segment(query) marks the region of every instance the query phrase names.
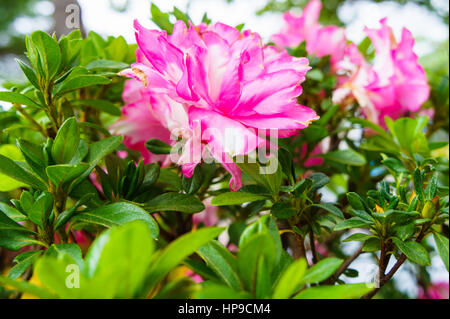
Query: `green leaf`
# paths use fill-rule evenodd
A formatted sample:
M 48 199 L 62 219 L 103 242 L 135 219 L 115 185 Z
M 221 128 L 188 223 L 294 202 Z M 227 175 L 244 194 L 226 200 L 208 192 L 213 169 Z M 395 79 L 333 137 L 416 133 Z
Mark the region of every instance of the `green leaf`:
M 369 238 L 373 238 L 374 236 L 373 234 L 355 233 L 348 237 L 344 240 L 343 241 L 343 242 L 358 241 L 363 242 L 369 239 Z
M 354 124 L 358 124 L 362 126 L 363 127 L 369 128 L 377 133 L 384 138 L 392 141 L 391 136 L 380 126 L 370 121 L 360 118 L 352 118 L 348 120 Z
M 399 239 L 394 237 L 392 240 L 395 244 L 406 256 L 410 261 L 414 262 L 423 266 L 430 266 L 430 258 L 427 251 L 420 243 L 413 241 L 402 241 Z
M 46 250 L 45 255 L 47 256 L 51 256 L 58 257 L 59 255 L 66 254 L 72 257 L 73 259 L 79 267 L 82 267 L 84 262 L 83 262 L 81 249 L 80 248 L 77 244 L 73 243 L 64 243 L 62 244 L 53 244 Z
M 329 277 L 336 272 L 343 262 L 343 259 L 333 258 L 327 258 L 320 261 L 306 271 L 301 281 L 302 284 L 306 284 L 315 283 L 321 282 Z
M 289 203 L 285 202 L 278 202 L 280 203 L 275 203 L 272 207 L 270 211 L 272 215 L 273 215 L 279 219 L 285 219 L 289 218 L 293 216 L 297 213 L 296 209 Z
M 93 61 L 86 66 L 86 69 L 91 70 L 104 69 L 121 70 L 129 67 L 129 64 L 128 64 L 121 62 L 109 60 L 105 60 L 99 59 L 101 60 L 97 60 Z
M 305 272 L 307 267 L 307 263 L 305 259 L 301 258 L 292 263 L 284 272 L 281 276 L 277 284 L 274 289 L 272 297 L 274 299 L 286 299 L 291 297 L 291 295 L 298 291 L 301 285 L 301 281 Z
M 427 199 L 431 200 L 432 199 L 436 196 L 437 188 L 438 175 L 436 172 L 432 177 L 428 185 L 425 190 L 425 192 Z
M 84 274 L 92 279 L 92 285 L 97 295 L 92 297 L 101 298 L 119 298 L 134 298 L 138 297 L 147 273 L 151 263 L 155 244 L 150 230 L 145 223 L 140 221 L 126 224 L 126 225 L 108 230 L 95 240 L 86 256 L 85 263 Z
M 56 163 L 61 164 L 69 163 L 72 158 L 75 154 L 80 143 L 80 134 L 78 125 L 74 117 L 71 117 L 64 122 L 59 129 L 54 141 L 52 147 L 51 151 L 52 157 Z
M 19 59 L 16 58 L 15 60 L 19 65 L 25 75 L 30 82 L 35 88 L 39 90 L 40 89 L 38 81 L 36 74 L 32 68 L 31 68 L 25 63 Z
M 173 147 L 164 142 L 158 139 L 151 139 L 147 141 L 145 145 L 148 150 L 152 153 L 157 154 L 170 154 Z
M 12 178 L 5 174 L 1 173 L 1 164 L 0 166 L 0 192 L 6 192 L 22 187 L 26 186 L 27 184 Z M 24 160 L 23 156 L 16 146 L 11 144 L 4 144 L 0 146 L 0 154 L 12 160 Z
M 26 293 L 28 293 L 36 297 L 43 299 L 54 299 L 57 297 L 56 296 L 45 289 L 29 283 L 30 282 L 24 281 L 19 281 L 6 277 L 0 275 L 0 284 L 3 285 L 7 285 L 12 287 L 19 291 Z
M 103 85 L 110 84 L 111 80 L 106 77 L 98 75 L 80 75 L 76 76 L 70 77 L 55 87 L 54 94 L 55 96 L 59 96 L 73 90 L 95 85 Z
M 365 211 L 370 214 L 372 212 L 366 203 L 357 193 L 353 192 L 349 192 L 348 194 L 347 192 L 347 198 L 350 205 L 356 210 L 360 210 Z
M 0 154 L 0 172 L 16 180 L 24 183 L 33 187 L 41 190 L 46 189 L 45 183 L 31 172 L 26 170 L 19 165 L 14 161 Z
M 237 263 L 235 258 L 222 244 L 214 240 L 199 248 L 197 252 L 207 264 L 222 280 L 226 284 L 231 288 L 237 290 L 241 290 L 242 286 L 241 282 L 237 273 Z
M 188 28 L 189 26 L 188 22 L 191 20 L 188 15 L 180 10 L 176 7 L 174 6 L 173 11 L 173 15 L 178 19 L 176 20 L 181 20 L 185 23 Z
M 357 152 L 352 149 L 348 149 L 344 150 L 339 150 L 324 154 L 316 155 L 323 157 L 328 160 L 342 164 L 346 165 L 355 166 L 362 166 L 366 164 L 367 163 L 365 157 L 361 154 Z
M 352 218 L 345 220 L 335 225 L 334 230 L 335 231 L 337 231 L 352 228 L 356 228 L 367 227 L 372 223 L 370 222 L 357 217 L 352 217 Z
M 258 289 L 257 283 L 260 276 L 269 276 L 275 266 L 276 256 L 276 247 L 272 238 L 268 233 L 261 233 L 251 237 L 245 244 L 241 245 L 238 254 L 238 272 L 243 283 L 247 291 L 250 291 L 254 296 Z M 258 264 L 262 262 L 265 263 L 264 269 L 264 273 L 261 273 L 261 269 Z
M 364 242 L 362 249 L 362 251 L 367 252 L 375 252 L 381 249 L 380 239 L 379 241 L 379 239 L 375 237 L 371 237 Z
M 169 20 L 169 16 L 167 13 L 163 13 L 155 4 L 151 3 L 151 18 L 153 22 L 163 30 L 166 30 L 168 34 L 171 34 L 173 30 L 173 25 Z
M 253 201 L 263 200 L 267 199 L 267 196 L 252 193 L 240 192 L 228 192 L 220 194 L 212 199 L 211 204 L 215 206 L 238 205 L 249 202 L 255 202 Z
M 278 154 L 281 168 L 284 173 L 289 180 L 289 181 L 291 185 L 295 184 L 295 173 L 292 155 L 287 149 L 281 147 L 281 148 L 278 149 Z
M 351 284 L 328 286 L 317 286 L 309 288 L 301 292 L 294 297 L 294 299 L 352 299 L 359 298 L 363 296 L 372 290 L 372 288 L 369 288 L 367 284 L 363 283 L 361 284 Z
M 32 222 L 42 227 L 47 227 L 49 220 L 49 216 L 51 215 L 53 207 L 53 195 L 47 192 L 43 192 L 35 201 L 33 204 L 30 212 L 28 212 L 28 216 Z
M 102 159 L 107 155 L 112 152 L 122 143 L 123 137 L 121 136 L 113 136 L 108 138 L 100 140 L 100 141 L 92 143 L 89 148 L 89 154 L 88 152 L 87 162 L 94 166 Z
M 61 187 L 65 184 L 72 182 L 75 179 L 80 176 L 89 169 L 89 164 L 81 163 L 76 165 L 70 165 L 66 164 L 47 166 L 46 170 L 48 177 L 51 181 L 56 187 Z
M 314 172 L 309 179 L 311 179 L 312 183 L 311 184 L 311 190 L 314 191 L 319 189 L 329 183 L 330 181 L 329 177 L 322 173 L 318 172 Z
M 201 167 L 198 164 L 197 166 L 194 170 L 193 176 L 190 178 L 186 178 L 183 174 L 182 181 L 182 186 L 184 191 L 188 194 L 195 194 L 199 189 L 202 185 L 203 181 L 203 176 Z
M 16 222 L 19 222 L 28 220 L 27 216 L 26 216 L 16 209 L 5 203 L 1 202 L 0 203 L 0 212 L 2 212 L 9 218 Z
M 77 106 L 79 105 L 84 106 L 88 106 L 100 111 L 103 112 L 116 116 L 120 116 L 122 114 L 120 108 L 118 107 L 114 104 L 106 100 L 96 99 L 85 99 L 81 100 L 75 100 L 71 101 L 71 104 Z
M 0 92 L 0 100 L 21 105 L 24 105 L 32 107 L 41 108 L 41 105 L 40 105 L 24 95 L 16 92 Z
M 16 256 L 14 260 L 17 264 L 13 267 L 11 269 L 9 272 L 8 277 L 12 279 L 16 279 L 24 273 L 37 259 L 42 253 L 41 249 L 36 251 L 29 251 L 19 254 L 21 255 Z
M 224 228 L 218 227 L 207 227 L 181 236 L 164 248 L 156 260 L 152 263 L 146 279 L 143 295 L 146 295 L 147 292 L 162 279 L 175 267 L 186 258 L 202 246 L 218 236 L 223 232 Z
M 14 221 L 4 214 L 5 213 L 0 212 L 0 247 L 4 247 L 7 249 L 16 251 L 24 246 L 36 244 L 43 245 L 42 243 L 38 241 L 31 238 L 31 235 L 36 235 L 34 232 L 22 226 Z
M 228 286 L 216 284 L 211 282 L 206 282 L 202 289 L 195 294 L 195 298 L 200 299 L 249 299 L 253 298 L 249 293 L 242 291 L 237 291 L 230 288 Z
M 322 203 L 320 204 L 314 204 L 311 206 L 316 207 L 317 207 L 329 212 L 330 213 L 340 218 L 344 218 L 344 216 L 341 210 L 332 204 L 328 203 Z
M 165 211 L 175 211 L 187 213 L 195 213 L 203 211 L 205 208 L 204 204 L 195 196 L 181 193 L 169 192 L 158 196 L 149 201 L 145 205 L 145 209 L 150 212 Z
M 124 224 L 136 220 L 141 220 L 145 222 L 149 228 L 153 237 L 157 238 L 159 233 L 159 229 L 157 224 L 153 218 L 142 208 L 133 204 L 125 202 L 119 202 L 79 213 L 70 220 L 75 223 L 80 223 L 95 224 L 110 228 L 111 227 Z
M 44 180 L 48 179 L 45 173 L 45 168 L 46 164 L 43 152 L 42 146 L 32 143 L 26 140 L 20 138 L 17 142 L 17 146 L 28 164 L 35 173 L 39 175 L 39 177 Z
M 433 236 L 436 244 L 437 250 L 446 267 L 447 271 L 449 271 L 449 239 L 441 234 L 437 233 L 433 233 Z
M 34 68 L 40 70 L 41 67 L 47 80 L 52 79 L 57 74 L 62 58 L 60 49 L 58 44 L 55 39 L 54 39 L 46 33 L 41 31 L 36 31 L 31 34 L 30 39 L 31 41 L 37 49 L 39 58 L 38 62 L 39 68 Z
M 421 172 L 419 168 L 417 168 L 414 170 L 413 177 L 413 181 L 415 190 L 418 195 L 421 202 L 423 203 L 425 200 L 425 195 L 423 187 L 423 177 Z
M 240 156 L 233 158 L 236 164 L 247 176 L 253 180 L 258 184 L 264 187 L 269 190 L 274 197 L 278 196 L 279 190 L 281 185 L 282 175 L 282 170 L 278 161 L 275 156 L 270 157 L 267 162 L 265 166 L 260 165 L 255 158 L 247 156 L 241 157 Z

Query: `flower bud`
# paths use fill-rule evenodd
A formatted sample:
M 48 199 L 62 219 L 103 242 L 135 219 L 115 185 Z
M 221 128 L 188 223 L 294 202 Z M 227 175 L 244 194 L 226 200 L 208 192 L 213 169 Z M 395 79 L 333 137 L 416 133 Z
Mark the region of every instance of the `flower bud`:
M 435 212 L 435 208 L 433 203 L 431 200 L 427 200 L 422 210 L 422 217 L 425 218 L 431 218 L 434 216 Z

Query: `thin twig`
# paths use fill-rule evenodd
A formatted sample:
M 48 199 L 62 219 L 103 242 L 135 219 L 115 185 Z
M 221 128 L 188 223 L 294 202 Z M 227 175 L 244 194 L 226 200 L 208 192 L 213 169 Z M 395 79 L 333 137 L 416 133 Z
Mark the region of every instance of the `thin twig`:
M 318 261 L 315 245 L 314 236 L 314 234 L 312 230 L 311 229 L 309 233 L 310 245 L 311 249 L 312 257 L 313 264 L 316 264 Z
M 25 118 L 42 134 L 46 137 L 47 137 L 47 133 L 38 122 L 35 121 L 19 104 L 15 103 L 13 103 L 13 107 Z
M 361 253 L 363 253 L 363 249 L 362 251 L 363 246 L 361 245 L 357 251 L 355 251 L 355 253 L 346 259 L 336 272 L 326 281 L 326 284 L 333 284 L 337 281 L 340 276 Z

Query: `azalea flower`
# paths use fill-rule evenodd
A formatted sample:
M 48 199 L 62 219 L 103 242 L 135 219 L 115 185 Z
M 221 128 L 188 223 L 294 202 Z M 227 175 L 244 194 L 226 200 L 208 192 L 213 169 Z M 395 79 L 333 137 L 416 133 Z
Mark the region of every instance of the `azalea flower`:
M 280 47 L 288 47 L 293 48 L 305 41 L 307 52 L 318 57 L 323 57 L 329 55 L 332 67 L 344 57 L 346 46 L 345 30 L 337 26 L 322 26 L 318 21 L 322 5 L 320 0 L 311 0 L 304 9 L 301 15 L 297 15 L 291 12 L 287 12 L 282 16 L 286 24 L 281 31 L 271 37 L 271 41 Z
M 447 282 L 437 282 L 432 284 L 426 288 L 426 292 L 421 286 L 419 289 L 419 294 L 418 298 L 421 299 L 449 299 L 449 283 Z
M 110 130 L 117 135 L 124 135 L 124 145 L 131 149 L 138 151 L 142 154 L 145 163 L 147 163 L 165 160 L 165 156 L 157 155 L 149 152 L 145 146 L 146 141 L 153 138 L 159 139 L 167 143 L 170 142 L 170 133 L 155 116 L 151 109 L 149 97 L 142 83 L 135 79 L 130 79 L 125 82 L 125 86 L 122 94 L 122 98 L 126 104 L 122 109 L 123 117 L 111 126 Z
M 181 139 L 183 145 L 180 156 L 172 160 L 181 166 L 185 177 L 191 177 L 197 164 L 209 156 L 220 162 L 231 175 L 230 188 L 235 191 L 241 187 L 241 172 L 231 158 L 238 155 L 245 155 L 266 144 L 266 136 L 275 129 L 279 136 L 286 137 L 305 127 L 318 118 L 314 111 L 297 103 L 297 98 L 302 92 L 301 84 L 305 79 L 305 74 L 310 69 L 307 58 L 290 57 L 285 50 L 280 50 L 272 46 L 263 46 L 259 35 L 248 30 L 241 32 L 234 28 L 221 23 L 187 27 L 183 21 L 177 21 L 170 36 L 164 31 L 145 29 L 135 20 L 136 37 L 138 45 L 137 62 L 120 73 L 139 82 L 141 86 L 135 93 L 127 92 L 138 101 L 127 105 L 124 118 L 115 125 L 116 133 L 125 135 L 129 140 L 129 144 L 140 143 L 155 136 L 160 129 L 164 139 L 169 131 L 173 144 Z
M 341 61 L 338 66 L 345 75 L 340 78 L 338 88 L 334 93 L 333 99 L 334 103 L 342 103 L 346 97 L 354 97 L 362 108 L 363 113 L 371 121 L 384 125 L 384 117 L 388 116 L 394 119 L 405 115 L 409 112 L 417 112 L 421 106 L 428 98 L 430 90 L 425 72 L 413 50 L 414 40 L 409 30 L 403 28 L 400 43 L 396 41 L 391 28 L 387 24 L 387 18 L 380 20 L 381 29 L 365 29 L 366 33 L 370 38 L 375 49 L 375 59 L 373 65 L 366 62 L 354 44 L 347 47 L 346 58 Z

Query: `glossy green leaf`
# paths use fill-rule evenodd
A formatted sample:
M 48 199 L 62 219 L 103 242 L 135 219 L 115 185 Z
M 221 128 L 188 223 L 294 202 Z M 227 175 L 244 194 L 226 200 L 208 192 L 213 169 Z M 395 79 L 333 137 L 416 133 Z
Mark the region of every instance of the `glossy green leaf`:
M 331 257 L 333 258 L 328 258 L 321 260 L 316 264 L 307 270 L 306 271 L 301 281 L 302 284 L 317 283 L 321 282 L 330 277 L 334 273 L 336 272 L 343 262 L 343 260 L 337 258 Z
M 436 244 L 437 250 L 440 256 L 443 261 L 448 272 L 449 270 L 449 239 L 443 235 L 438 233 L 433 233 L 433 236 Z
M 342 164 L 346 165 L 355 166 L 362 166 L 366 164 L 366 160 L 364 156 L 361 154 L 357 152 L 352 149 L 348 149 L 344 150 L 339 150 L 319 155 L 323 157 L 328 160 Z
M 305 272 L 307 267 L 307 263 L 305 259 L 301 258 L 292 263 L 285 271 L 281 276 L 276 286 L 275 286 L 272 298 L 277 299 L 287 299 L 299 289 L 301 285 L 301 281 Z
M 169 271 L 170 271 L 180 263 L 187 257 L 204 245 L 218 236 L 223 232 L 224 228 L 216 227 L 210 227 L 206 228 L 202 228 L 194 232 L 188 233 L 178 238 L 163 249 L 156 260 L 152 263 L 147 277 L 143 294 L 144 294 L 162 279 L 166 276 Z
M 427 266 L 430 265 L 430 259 L 429 255 L 427 251 L 420 243 L 413 241 L 402 241 L 399 239 L 394 237 L 392 240 L 402 253 L 404 253 L 408 259 L 423 266 Z
M 41 105 L 32 100 L 28 97 L 22 94 L 15 92 L 2 92 L 4 91 L 0 92 L 0 100 L 12 103 L 29 106 L 32 107 L 41 108 Z
M 219 278 L 230 287 L 236 290 L 242 289 L 242 285 L 240 281 L 239 277 L 237 273 L 237 262 L 235 258 L 222 244 L 217 241 L 211 241 L 197 250 L 197 252 L 205 261 L 209 267 L 215 271 Z
M 56 163 L 61 164 L 69 163 L 72 158 L 75 154 L 80 143 L 80 133 L 78 125 L 75 118 L 71 117 L 64 122 L 59 129 L 52 146 L 51 154 L 53 159 Z
M 100 225 L 109 228 L 114 226 L 121 225 L 136 220 L 141 220 L 145 222 L 149 228 L 153 237 L 157 238 L 159 233 L 159 229 L 157 224 L 153 218 L 143 208 L 127 202 L 119 202 L 111 204 L 88 211 L 84 211 L 75 215 L 71 220 L 73 223 L 83 223 Z
M 150 212 L 165 211 L 175 211 L 187 213 L 195 213 L 203 211 L 205 208 L 204 204 L 196 197 L 192 195 L 185 194 L 179 193 L 169 192 L 158 196 L 149 201 L 145 205 L 145 209 Z
M 373 288 L 369 288 L 367 284 L 363 283 L 364 284 L 350 284 L 330 286 L 318 286 L 309 288 L 301 292 L 294 297 L 294 299 L 354 299 L 359 298 L 370 292 Z
M 242 192 L 227 192 L 218 195 L 214 197 L 211 203 L 211 204 L 215 206 L 238 205 L 245 203 L 250 202 L 267 199 L 267 196 L 250 193 Z

